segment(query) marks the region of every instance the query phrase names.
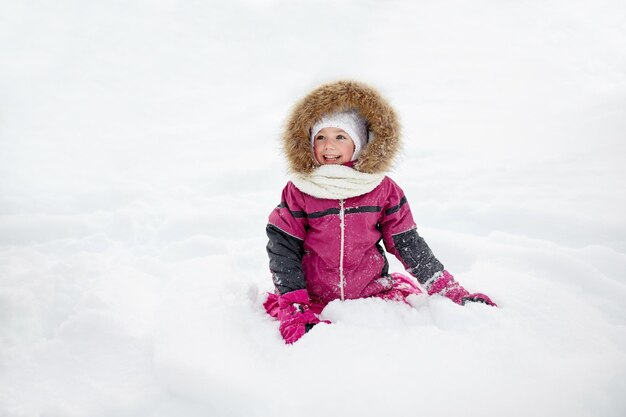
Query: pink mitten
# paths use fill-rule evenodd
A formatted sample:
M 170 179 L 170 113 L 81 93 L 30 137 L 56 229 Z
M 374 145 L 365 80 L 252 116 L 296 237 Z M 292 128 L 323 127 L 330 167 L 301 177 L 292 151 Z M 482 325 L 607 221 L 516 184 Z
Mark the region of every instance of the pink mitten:
M 448 271 L 444 270 L 442 274 L 431 283 L 428 287 L 428 294 L 432 295 L 437 293 L 448 298 L 459 305 L 463 305 L 467 302 L 481 302 L 491 306 L 497 306 L 487 295 L 480 293 L 470 293 L 460 285 Z
M 291 344 L 295 342 L 314 326 L 320 322 L 316 315 L 309 309 L 309 297 L 306 290 L 302 289 L 283 294 L 278 297 L 278 304 L 279 308 L 278 315 L 280 322 L 279 330 L 283 338 L 287 344 Z

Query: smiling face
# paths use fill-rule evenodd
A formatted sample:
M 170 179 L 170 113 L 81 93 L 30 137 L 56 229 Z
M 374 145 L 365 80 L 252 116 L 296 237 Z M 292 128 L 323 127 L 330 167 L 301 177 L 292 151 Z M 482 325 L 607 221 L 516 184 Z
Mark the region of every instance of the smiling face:
M 342 129 L 330 127 L 327 127 L 320 130 L 315 136 L 313 142 L 315 159 L 321 164 L 343 164 L 351 160 L 355 150 L 355 145 L 351 137 Z

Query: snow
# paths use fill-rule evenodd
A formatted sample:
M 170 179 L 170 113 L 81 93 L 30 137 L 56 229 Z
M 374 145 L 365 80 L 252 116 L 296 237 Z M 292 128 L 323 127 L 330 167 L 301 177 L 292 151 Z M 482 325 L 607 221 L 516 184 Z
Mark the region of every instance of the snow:
M 520 2 L 476 1 L 278 1 L 182 2 L 174 0 L 97 3 L 65 0 L 53 1 L 0 2 L 0 378 L 0 416 L 240 416 L 387 415 L 626 416 L 626 234 L 625 153 L 626 111 L 626 5 L 619 0 Z M 317 326 L 293 346 L 283 345 L 276 324 L 262 310 L 263 293 L 272 289 L 265 250 L 264 226 L 287 178 L 279 140 L 282 124 L 292 104 L 320 82 L 349 77 L 375 85 L 392 103 L 402 119 L 405 145 L 391 177 L 405 189 L 420 231 L 437 256 L 467 289 L 487 293 L 501 307 L 459 306 L 438 297 L 412 300 L 413 306 L 370 299 L 331 303 L 322 315 L 334 324 Z

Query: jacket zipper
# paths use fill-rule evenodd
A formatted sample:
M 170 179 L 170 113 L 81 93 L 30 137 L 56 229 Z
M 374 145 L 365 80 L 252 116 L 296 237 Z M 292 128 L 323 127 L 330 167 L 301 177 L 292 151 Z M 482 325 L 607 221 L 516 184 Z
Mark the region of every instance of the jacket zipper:
M 345 281 L 343 268 L 344 252 L 345 228 L 345 221 L 344 200 L 340 199 L 340 235 L 340 261 L 339 265 L 340 281 L 340 292 L 341 300 L 344 301 L 345 299 L 344 289 L 345 285 Z

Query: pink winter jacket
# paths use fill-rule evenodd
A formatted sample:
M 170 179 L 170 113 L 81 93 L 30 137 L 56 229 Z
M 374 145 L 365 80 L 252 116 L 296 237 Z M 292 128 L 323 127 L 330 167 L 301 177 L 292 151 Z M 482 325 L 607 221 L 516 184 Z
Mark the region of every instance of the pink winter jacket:
M 409 272 L 423 284 L 444 269 L 418 233 L 407 201 L 401 188 L 389 177 L 385 177 L 379 185 L 367 194 L 342 200 L 322 199 L 303 193 L 290 181 L 283 190 L 281 202 L 270 214 L 267 229 L 269 240 L 267 247 L 274 284 L 280 294 L 302 289 L 307 289 L 312 302 L 325 304 L 335 299 L 350 299 L 368 297 L 390 289 L 393 285 L 393 279 L 388 272 L 388 263 L 381 245 L 381 239 L 387 251 L 395 255 Z

